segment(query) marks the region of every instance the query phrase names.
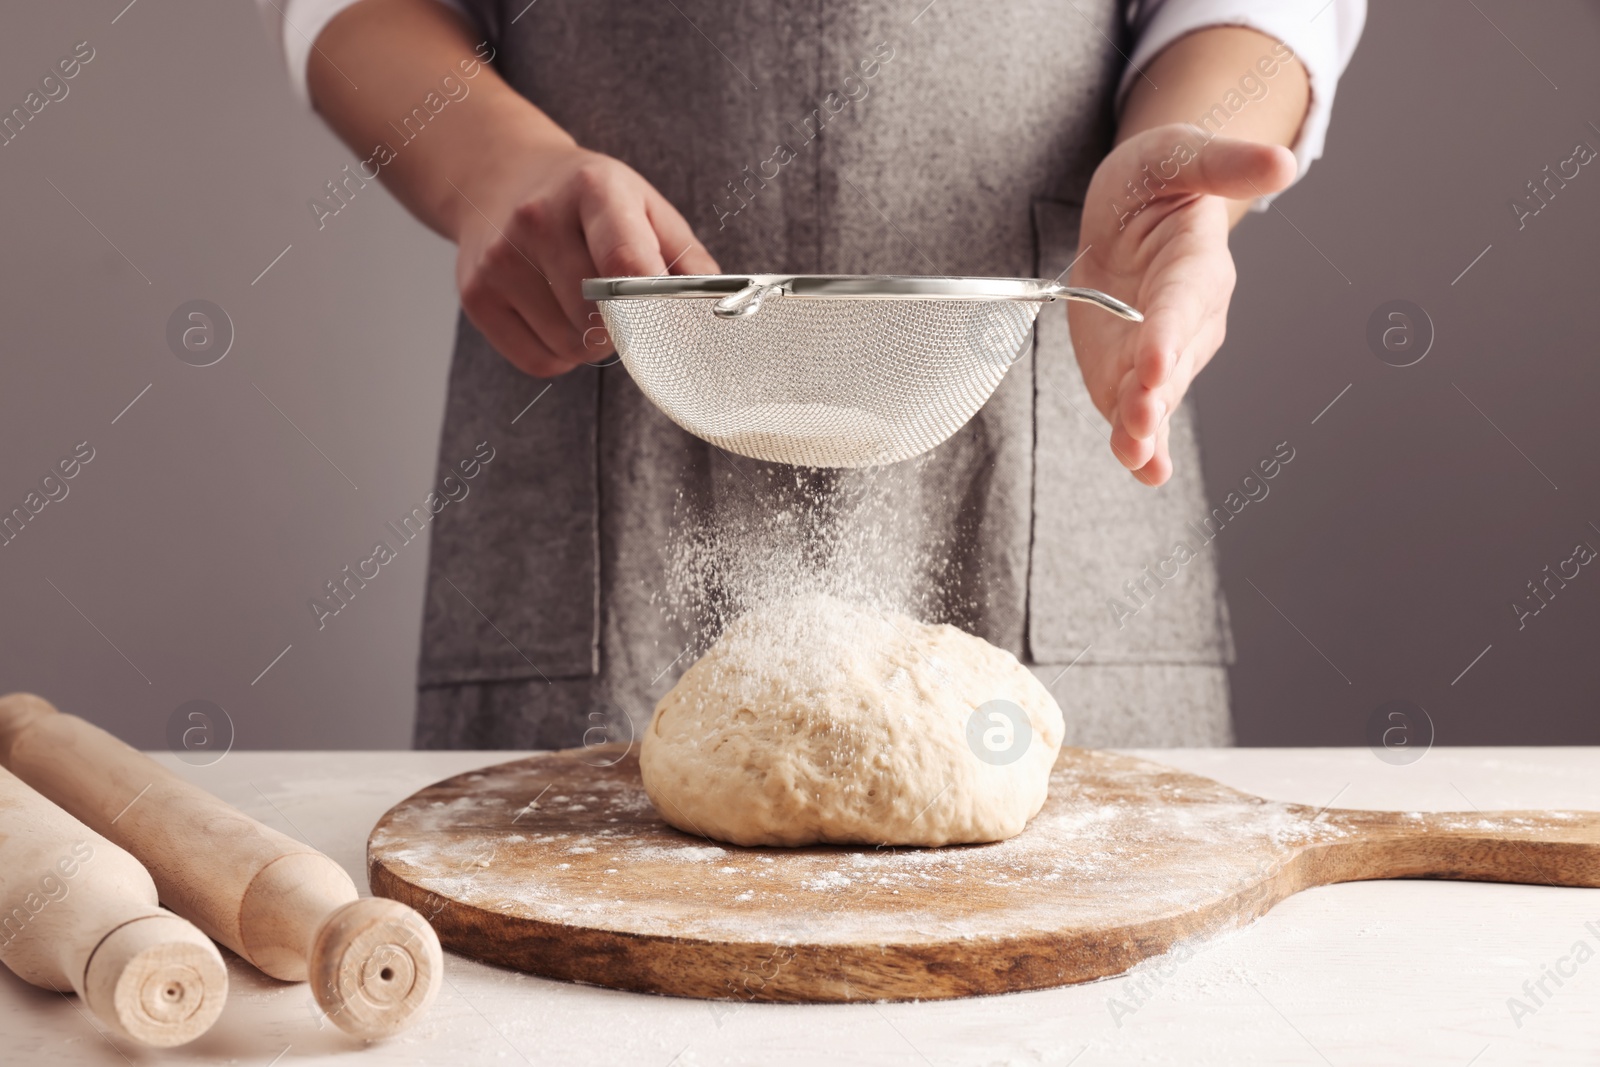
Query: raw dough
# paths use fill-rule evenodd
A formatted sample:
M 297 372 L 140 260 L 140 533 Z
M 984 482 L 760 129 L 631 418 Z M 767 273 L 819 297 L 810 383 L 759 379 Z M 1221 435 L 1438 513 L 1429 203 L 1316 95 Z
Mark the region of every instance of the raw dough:
M 663 819 L 681 830 L 740 845 L 875 844 L 935 846 L 1000 840 L 1016 835 L 1041 807 L 1065 728 L 1061 710 L 1044 686 L 1010 654 L 951 626 L 926 626 L 904 616 L 867 610 L 829 596 L 813 595 L 762 608 L 737 620 L 659 703 L 641 748 L 640 765 L 645 788 Z

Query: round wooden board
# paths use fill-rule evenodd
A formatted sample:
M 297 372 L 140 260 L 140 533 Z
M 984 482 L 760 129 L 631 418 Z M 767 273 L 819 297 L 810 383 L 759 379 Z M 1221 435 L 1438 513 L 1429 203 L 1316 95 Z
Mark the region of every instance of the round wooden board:
M 1001 843 L 936 849 L 823 847 L 771 849 L 721 845 L 673 830 L 656 815 L 641 785 L 636 757 L 620 745 L 538 755 L 444 780 L 401 802 L 379 821 L 367 844 L 372 891 L 411 904 L 432 922 L 445 946 L 472 957 L 541 975 L 623 989 L 708 998 L 777 1001 L 932 999 L 1053 987 L 1116 974 L 1181 942 L 1245 923 L 1306 886 L 1359 878 L 1431 877 L 1600 885 L 1600 817 L 1590 813 L 1403 813 L 1325 810 L 1267 801 L 1153 762 L 1102 751 L 1064 748 L 1053 770 L 1048 802 L 1020 836 Z
M 824 1001 L 948 997 L 1054 986 L 1117 973 L 1187 937 L 1246 922 L 1273 901 L 1236 895 L 1321 832 L 1304 810 L 1274 804 L 1150 762 L 1100 751 L 1065 749 L 1053 775 L 1048 803 L 1023 834 L 1005 843 L 937 849 L 843 848 L 762 849 L 720 845 L 674 830 L 657 817 L 641 785 L 636 756 L 604 747 L 546 754 L 454 777 L 423 790 L 389 811 L 372 831 L 368 852 L 372 891 L 415 906 L 433 922 L 447 948 L 537 974 L 621 988 L 711 998 Z

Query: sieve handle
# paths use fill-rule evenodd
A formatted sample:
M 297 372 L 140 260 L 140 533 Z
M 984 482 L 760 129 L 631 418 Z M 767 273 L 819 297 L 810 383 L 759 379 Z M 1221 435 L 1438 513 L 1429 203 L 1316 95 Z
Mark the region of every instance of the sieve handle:
M 1030 280 L 1013 284 L 1027 287 L 1019 292 L 977 295 L 959 291 L 973 279 L 883 279 L 823 278 L 807 279 L 785 276 L 751 277 L 738 291 L 720 297 L 713 306 L 714 315 L 726 319 L 743 319 L 757 314 L 766 299 L 774 293 L 849 299 L 923 298 L 1039 300 L 1051 301 L 1063 299 L 1087 302 L 1129 321 L 1142 323 L 1144 315 L 1126 303 L 1098 290 Z M 883 281 L 920 283 L 920 288 L 895 290 Z M 955 292 L 939 292 L 939 282 L 957 287 Z
M 1064 299 L 1090 303 L 1131 322 L 1141 322 L 1145 319 L 1141 312 L 1127 304 L 1098 290 L 1066 286 L 1055 283 L 1050 283 L 1040 294 L 1047 299 Z
M 780 285 L 753 282 L 739 291 L 718 300 L 713 308 L 714 314 L 720 318 L 731 319 L 747 318 L 757 313 L 767 296 L 782 289 Z

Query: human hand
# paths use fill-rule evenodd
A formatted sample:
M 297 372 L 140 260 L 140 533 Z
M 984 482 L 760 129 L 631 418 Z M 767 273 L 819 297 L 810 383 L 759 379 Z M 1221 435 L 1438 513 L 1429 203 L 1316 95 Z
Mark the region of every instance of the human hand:
M 535 377 L 553 377 L 609 354 L 612 346 L 594 304 L 581 298 L 581 280 L 594 277 L 719 273 L 717 263 L 702 246 L 681 214 L 635 170 L 612 158 L 568 143 L 503 153 L 467 187 L 455 186 L 462 203 L 456 211 L 457 279 L 463 310 L 493 346 L 513 364 Z
M 1100 163 L 1089 185 L 1080 233 L 1080 256 L 1072 270 L 1071 285 L 1100 289 L 1141 309 L 1145 321 L 1135 325 L 1076 301 L 1066 308 L 1078 362 L 1093 403 L 1111 423 L 1110 445 L 1118 459 L 1143 484 L 1161 486 L 1173 473 L 1168 443 L 1169 419 L 1195 377 L 1222 344 L 1236 274 L 1228 243 L 1230 203 L 1285 189 L 1297 174 L 1293 154 L 1279 146 L 1218 137 L 1206 143 L 1196 126 L 1176 124 L 1152 128 L 1123 141 Z M 1129 182 L 1139 189 L 1140 199 L 1129 192 Z

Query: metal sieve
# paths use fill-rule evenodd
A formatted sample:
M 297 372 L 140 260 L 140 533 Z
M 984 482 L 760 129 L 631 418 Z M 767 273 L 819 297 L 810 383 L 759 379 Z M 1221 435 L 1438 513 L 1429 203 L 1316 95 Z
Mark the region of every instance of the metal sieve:
M 1060 299 L 1087 301 L 1130 321 L 1143 321 L 1139 311 L 1103 293 L 1035 279 L 866 276 L 717 275 L 584 280 L 583 298 L 596 301 L 617 352 L 642 391 L 679 426 L 722 449 L 755 459 L 811 467 L 857 467 L 894 463 L 929 451 L 964 425 L 989 398 L 1010 366 L 1024 355 L 1041 305 Z

